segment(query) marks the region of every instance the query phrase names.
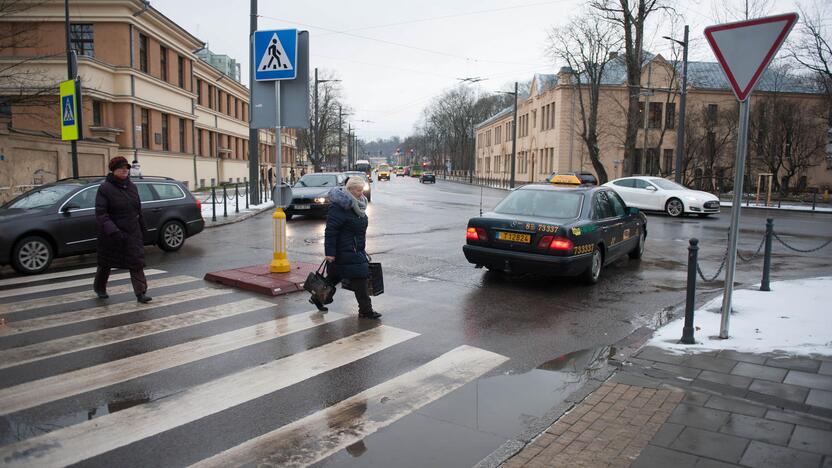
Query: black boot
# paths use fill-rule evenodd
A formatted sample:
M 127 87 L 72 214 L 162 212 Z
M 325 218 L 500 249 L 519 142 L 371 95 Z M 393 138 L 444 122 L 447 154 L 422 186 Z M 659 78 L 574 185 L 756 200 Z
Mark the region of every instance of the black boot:
M 323 312 L 328 311 L 328 308 L 323 305 L 318 299 L 317 297 L 313 296 L 309 299 L 309 303 L 310 303 L 316 306 L 318 310 Z
M 137 296 L 137 300 L 139 303 L 146 304 L 152 301 L 152 299 L 151 297 L 146 295 L 147 294 L 142 294 Z
M 369 311 L 363 312 L 359 312 L 359 317 L 364 318 L 377 320 L 378 319 L 383 315 L 371 309 Z
M 99 299 L 105 299 L 109 298 L 109 295 L 105 292 L 107 291 L 94 291 Z

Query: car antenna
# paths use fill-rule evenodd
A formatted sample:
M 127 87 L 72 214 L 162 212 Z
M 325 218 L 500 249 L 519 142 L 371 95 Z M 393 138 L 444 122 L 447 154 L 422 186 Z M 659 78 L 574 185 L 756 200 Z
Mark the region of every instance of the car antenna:
M 483 207 L 482 209 L 483 203 L 483 191 L 484 187 L 482 185 L 481 188 L 481 192 L 480 203 L 479 212 L 479 216 L 482 216 L 483 212 Z

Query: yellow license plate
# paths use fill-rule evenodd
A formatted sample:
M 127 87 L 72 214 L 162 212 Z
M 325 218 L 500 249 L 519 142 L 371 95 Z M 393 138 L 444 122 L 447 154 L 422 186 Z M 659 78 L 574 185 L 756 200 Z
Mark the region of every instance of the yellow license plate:
M 500 240 L 507 241 L 522 243 L 531 243 L 531 234 L 523 234 L 507 232 L 498 232 L 497 238 Z

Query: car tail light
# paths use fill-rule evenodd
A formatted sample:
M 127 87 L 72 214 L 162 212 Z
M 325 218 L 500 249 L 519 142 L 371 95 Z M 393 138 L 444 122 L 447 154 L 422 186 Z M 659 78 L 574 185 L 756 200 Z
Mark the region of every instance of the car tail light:
M 553 239 L 553 236 L 543 236 L 539 241 L 537 245 L 538 249 L 548 249 Z
M 468 227 L 466 235 L 466 240 L 481 241 L 487 241 L 488 237 L 486 232 L 484 228 Z
M 197 209 L 201 211 L 202 207 L 202 204 L 199 198 L 195 198 L 196 202 L 196 205 Z
M 566 251 L 571 251 L 574 246 L 572 241 L 566 238 L 560 237 L 554 237 L 548 247 L 553 250 Z

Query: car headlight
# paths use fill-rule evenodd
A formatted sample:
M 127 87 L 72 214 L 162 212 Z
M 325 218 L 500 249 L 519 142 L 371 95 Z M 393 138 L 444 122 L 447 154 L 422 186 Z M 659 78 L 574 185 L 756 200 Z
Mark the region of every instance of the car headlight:
M 320 204 L 326 203 L 327 199 L 324 197 L 318 197 L 314 199 L 314 202 Z
M 368 191 L 370 188 L 370 187 L 369 183 L 365 183 L 364 186 L 364 191 Z

